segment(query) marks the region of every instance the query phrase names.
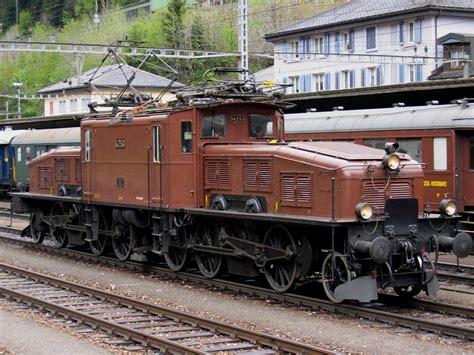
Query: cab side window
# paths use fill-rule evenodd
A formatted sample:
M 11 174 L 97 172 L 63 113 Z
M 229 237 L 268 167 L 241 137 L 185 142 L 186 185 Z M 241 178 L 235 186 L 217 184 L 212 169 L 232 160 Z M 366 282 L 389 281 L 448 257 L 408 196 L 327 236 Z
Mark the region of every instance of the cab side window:
M 182 153 L 191 153 L 192 151 L 192 126 L 191 121 L 185 121 L 181 122 L 181 149 Z
M 202 121 L 201 138 L 216 138 L 225 137 L 225 114 L 213 114 L 202 117 Z
M 85 161 L 90 161 L 91 153 L 91 134 L 90 129 L 87 129 L 85 132 Z
M 160 127 L 158 126 L 154 127 L 153 128 L 153 161 L 156 162 L 161 162 L 161 158 L 160 154 L 161 152 L 160 133 Z

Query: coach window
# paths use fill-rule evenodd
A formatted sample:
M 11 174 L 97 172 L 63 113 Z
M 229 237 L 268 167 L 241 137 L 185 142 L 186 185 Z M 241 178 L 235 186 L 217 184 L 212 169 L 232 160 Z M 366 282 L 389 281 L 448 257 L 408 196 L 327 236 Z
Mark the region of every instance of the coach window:
M 273 130 L 273 116 L 269 116 L 254 114 L 250 114 L 249 119 L 249 136 L 253 138 L 267 138 L 272 136 Z
M 85 161 L 90 161 L 91 153 L 91 133 L 89 129 L 88 128 L 85 132 Z
M 161 161 L 160 156 L 161 143 L 160 142 L 160 128 L 159 126 L 155 126 L 154 128 L 153 126 L 153 161 L 155 162 L 159 162 Z
M 22 160 L 22 149 L 23 148 L 19 147 L 17 149 L 17 162 L 21 162 Z
M 443 137 L 435 137 L 437 138 L 433 138 L 433 170 L 447 170 L 447 138 Z
M 422 160 L 421 139 L 401 139 L 396 141 L 400 145 L 399 151 L 401 153 L 405 153 L 409 155 L 414 160 L 418 162 L 422 162 Z
M 384 148 L 386 141 L 387 140 L 379 139 L 365 139 L 363 142 L 364 145 L 375 148 L 380 149 L 384 149 Z
M 469 142 L 469 162 L 470 160 L 469 168 L 470 170 L 474 170 L 474 137 L 470 137 Z
M 181 122 L 181 147 L 182 145 L 181 151 L 184 153 L 191 153 L 192 151 L 192 126 L 191 121 L 185 121 Z
M 225 114 L 213 114 L 211 115 L 207 115 L 202 118 L 202 123 L 201 138 L 220 138 L 225 136 Z

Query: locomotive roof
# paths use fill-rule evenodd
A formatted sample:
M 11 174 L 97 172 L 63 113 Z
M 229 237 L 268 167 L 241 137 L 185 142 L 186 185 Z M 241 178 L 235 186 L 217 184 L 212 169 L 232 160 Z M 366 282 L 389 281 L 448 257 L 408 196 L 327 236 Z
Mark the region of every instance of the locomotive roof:
M 454 104 L 448 105 L 436 105 L 409 107 L 401 107 L 377 109 L 354 110 L 348 111 L 312 112 L 285 115 L 285 132 L 289 134 L 296 133 L 321 132 L 337 132 L 391 130 L 433 129 L 442 128 L 467 128 L 474 129 L 474 105 L 471 104 L 466 106 Z
M 337 158 L 341 158 L 347 160 L 381 160 L 385 154 L 383 150 L 347 142 L 294 142 L 288 144 L 289 147 L 334 157 Z M 400 154 L 401 158 L 406 158 L 404 154 Z
M 16 145 L 21 144 L 55 144 L 78 143 L 80 140 L 80 128 L 76 127 L 71 128 L 62 128 L 42 130 L 31 130 L 25 131 L 17 136 L 13 139 L 12 144 Z
M 5 129 L 7 130 L 0 131 L 0 145 L 9 145 L 13 138 L 25 131 L 26 130 L 17 130 Z

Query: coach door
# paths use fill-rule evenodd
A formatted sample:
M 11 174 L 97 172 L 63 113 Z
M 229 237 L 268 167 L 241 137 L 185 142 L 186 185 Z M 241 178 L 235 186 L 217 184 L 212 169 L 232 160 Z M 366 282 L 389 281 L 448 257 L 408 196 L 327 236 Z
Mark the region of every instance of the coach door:
M 474 132 L 469 133 L 471 134 L 462 137 L 463 162 L 462 177 L 463 191 L 464 203 L 465 207 L 474 207 Z

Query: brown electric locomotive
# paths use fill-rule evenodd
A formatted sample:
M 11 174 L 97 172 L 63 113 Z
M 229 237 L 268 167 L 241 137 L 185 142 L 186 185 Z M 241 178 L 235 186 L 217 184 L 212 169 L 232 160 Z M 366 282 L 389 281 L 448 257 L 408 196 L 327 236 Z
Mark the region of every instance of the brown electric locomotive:
M 423 170 L 420 164 L 397 151 L 397 144 L 387 144 L 386 151 L 344 142 L 284 142 L 284 118 L 279 105 L 249 100 L 248 82 L 234 82 L 229 95 L 198 96 L 187 100 L 186 104 L 159 111 L 123 112 L 105 117 L 87 117 L 81 123 L 81 150 L 52 151 L 31 162 L 31 189 L 29 193 L 14 193 L 13 203 L 15 212 L 31 212 L 31 224 L 25 232 L 39 242 L 47 236 L 59 245 L 89 243 L 93 252 L 101 255 L 110 241 L 118 259 L 124 260 L 136 254 L 154 253 L 163 256 L 170 269 L 180 271 L 193 259 L 203 275 L 210 278 L 222 272 L 255 277 L 263 274 L 272 288 L 281 293 L 307 281 L 321 282 L 329 299 L 336 303 L 348 299 L 367 301 L 377 299 L 377 288 L 393 287 L 402 296 L 412 296 L 423 290 L 431 294 L 437 291 L 434 261 L 438 251 L 452 251 L 462 258 L 470 253 L 472 241 L 470 236 L 456 230 L 456 203 L 452 200 L 443 200 L 437 215 L 423 212 Z

